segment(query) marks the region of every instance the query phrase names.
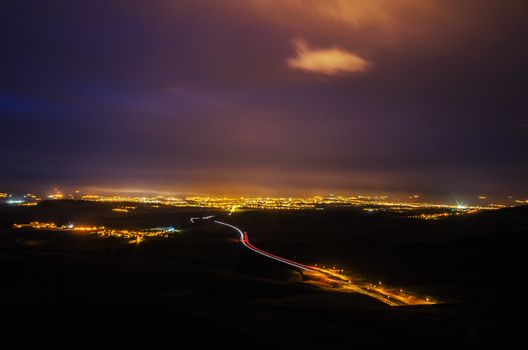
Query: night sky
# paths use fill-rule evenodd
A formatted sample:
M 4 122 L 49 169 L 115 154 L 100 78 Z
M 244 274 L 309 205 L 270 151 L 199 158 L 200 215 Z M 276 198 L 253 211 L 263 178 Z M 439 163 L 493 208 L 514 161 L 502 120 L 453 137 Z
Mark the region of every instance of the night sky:
M 244 195 L 273 195 L 418 193 L 439 198 L 511 195 L 528 196 L 528 45 L 528 2 L 521 0 L 277 0 L 215 1 L 211 0 L 87 1 L 3 1 L 0 7 L 1 66 L 0 85 L 0 191 L 43 191 L 57 186 L 101 190 L 147 190 L 177 193 Z

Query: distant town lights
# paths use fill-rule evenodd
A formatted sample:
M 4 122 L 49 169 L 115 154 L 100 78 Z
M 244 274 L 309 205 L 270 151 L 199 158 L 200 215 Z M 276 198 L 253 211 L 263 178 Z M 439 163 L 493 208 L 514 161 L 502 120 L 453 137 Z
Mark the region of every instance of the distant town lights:
M 468 205 L 465 205 L 467 204 L 457 202 L 456 209 L 460 210 L 464 210 L 468 209 Z

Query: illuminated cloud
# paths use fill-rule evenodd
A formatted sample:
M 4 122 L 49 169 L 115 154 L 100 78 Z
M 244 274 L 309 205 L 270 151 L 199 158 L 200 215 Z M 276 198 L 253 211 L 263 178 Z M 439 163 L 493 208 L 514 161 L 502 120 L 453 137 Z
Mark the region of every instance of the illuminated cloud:
M 314 73 L 332 76 L 362 73 L 369 69 L 372 65 L 370 62 L 355 54 L 345 50 L 336 47 L 325 49 L 313 49 L 309 47 L 307 43 L 303 40 L 298 39 L 294 41 L 296 56 L 288 59 L 286 64 L 293 69 Z
M 317 21 L 339 23 L 350 25 L 357 28 L 369 25 L 388 25 L 392 22 L 391 12 L 394 8 L 394 0 L 290 0 L 286 1 L 282 0 L 251 0 L 258 10 L 267 13 L 269 16 L 284 20 L 301 17 L 307 18 L 311 21 Z M 405 0 L 404 3 L 408 3 L 410 0 Z

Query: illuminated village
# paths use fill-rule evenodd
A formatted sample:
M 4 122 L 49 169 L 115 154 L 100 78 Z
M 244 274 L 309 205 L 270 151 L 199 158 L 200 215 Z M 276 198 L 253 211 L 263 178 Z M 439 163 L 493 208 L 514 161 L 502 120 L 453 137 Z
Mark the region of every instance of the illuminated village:
M 111 237 L 123 239 L 130 239 L 129 243 L 140 244 L 147 237 L 151 238 L 154 237 L 162 237 L 167 238 L 171 234 L 177 233 L 180 231 L 173 227 L 161 227 L 142 230 L 114 229 L 107 228 L 103 226 L 75 226 L 74 224 L 62 225 L 58 225 L 54 223 L 33 221 L 27 224 L 15 224 L 13 225 L 15 229 L 30 229 L 50 231 L 84 232 L 106 238 Z

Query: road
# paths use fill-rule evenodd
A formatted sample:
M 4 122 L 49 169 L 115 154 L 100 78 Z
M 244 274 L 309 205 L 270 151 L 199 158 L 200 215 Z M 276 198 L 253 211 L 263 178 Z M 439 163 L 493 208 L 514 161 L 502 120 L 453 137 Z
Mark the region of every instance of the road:
M 421 305 L 427 305 L 437 303 L 426 298 L 422 298 L 408 294 L 404 294 L 385 287 L 380 284 L 376 285 L 370 284 L 357 284 L 352 282 L 349 277 L 332 270 L 327 270 L 314 266 L 304 265 L 278 256 L 262 250 L 256 247 L 250 242 L 248 234 L 239 228 L 231 224 L 216 220 L 215 219 L 214 223 L 228 227 L 236 231 L 240 238 L 240 242 L 248 249 L 256 253 L 279 262 L 283 263 L 300 270 L 310 278 L 311 282 L 321 287 L 330 288 L 327 286 L 333 286 L 329 289 L 347 292 L 351 292 L 363 294 L 376 299 L 390 306 Z M 212 215 L 207 217 L 199 217 L 191 218 L 192 224 L 197 220 L 207 220 L 212 218 Z
M 300 269 L 304 271 L 308 271 L 317 272 L 306 265 L 300 264 L 295 262 L 275 255 L 264 251 L 253 246 L 250 242 L 247 233 L 238 228 L 237 227 L 227 223 L 219 221 L 214 221 L 215 223 L 227 226 L 235 230 L 239 234 L 241 243 L 246 247 L 254 252 L 269 258 L 289 265 Z

